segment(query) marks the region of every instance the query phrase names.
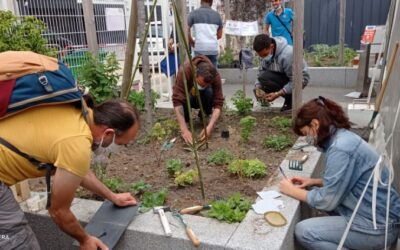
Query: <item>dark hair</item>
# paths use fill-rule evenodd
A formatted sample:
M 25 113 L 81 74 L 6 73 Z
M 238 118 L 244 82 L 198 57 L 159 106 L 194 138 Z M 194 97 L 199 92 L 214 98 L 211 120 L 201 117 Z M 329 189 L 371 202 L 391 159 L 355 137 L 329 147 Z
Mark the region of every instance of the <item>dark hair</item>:
M 213 3 L 213 0 L 201 0 L 202 3 L 208 3 L 211 7 Z
M 303 135 L 300 130 L 302 128 L 309 125 L 313 119 L 317 119 L 319 121 L 318 138 L 317 146 L 321 146 L 332 136 L 331 127 L 338 128 L 350 129 L 351 125 L 350 124 L 349 119 L 343 110 L 338 104 L 333 101 L 320 96 L 319 97 L 304 104 L 299 110 L 297 114 L 295 119 L 293 128 L 294 132 L 298 135 Z
M 118 100 L 109 100 L 97 105 L 96 104 L 93 110 L 93 117 L 95 125 L 105 125 L 116 130 L 116 135 L 121 135 L 132 127 L 135 123 L 139 123 L 139 117 L 137 109 L 129 103 L 124 101 Z
M 253 45 L 253 49 L 257 52 L 259 52 L 264 49 L 269 48 L 270 46 L 273 42 L 272 38 L 271 38 L 266 34 L 258 34 L 254 39 Z
M 205 82 L 207 83 L 211 83 L 216 77 L 217 75 L 217 71 L 215 67 L 210 63 L 206 62 L 201 62 L 197 65 L 196 70 L 196 76 L 201 76 L 203 77 Z

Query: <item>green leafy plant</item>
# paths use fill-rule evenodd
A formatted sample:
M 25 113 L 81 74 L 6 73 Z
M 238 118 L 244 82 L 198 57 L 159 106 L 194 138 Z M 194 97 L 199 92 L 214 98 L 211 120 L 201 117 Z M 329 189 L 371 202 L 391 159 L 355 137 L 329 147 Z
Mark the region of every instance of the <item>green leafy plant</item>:
M 243 91 L 242 90 L 238 90 L 231 99 L 239 115 L 244 115 L 251 112 L 253 106 L 253 102 L 251 98 L 246 98 Z
M 9 51 L 9 50 L 18 51 L 32 51 L 40 54 L 44 54 L 49 56 L 56 57 L 57 55 L 57 50 L 48 46 L 48 41 L 42 35 L 46 30 L 46 25 L 40 20 L 32 16 L 17 17 L 10 11 L 6 11 L 0 10 L 0 52 Z
M 291 140 L 288 136 L 284 135 L 270 135 L 272 136 L 268 136 L 264 139 L 263 144 L 264 147 L 271 148 L 277 151 L 280 151 L 287 147 L 292 145 L 292 141 Z
M 217 165 L 225 165 L 231 163 L 234 158 L 234 156 L 229 150 L 225 149 L 221 149 L 217 150 L 210 155 L 208 157 L 208 162 Z
M 79 70 L 79 81 L 81 84 L 90 88 L 90 92 L 94 98 L 97 103 L 102 102 L 108 99 L 115 98 L 118 96 L 118 90 L 117 85 L 119 77 L 118 72 L 116 71 L 120 69 L 115 53 L 108 54 L 104 61 L 97 57 L 92 56 L 89 52 L 86 53 L 87 59 L 84 63 Z
M 162 123 L 164 126 L 166 131 L 167 137 L 172 137 L 177 135 L 180 130 L 180 128 L 177 120 L 175 119 L 167 119 L 162 122 Z
M 218 58 L 218 64 L 221 65 L 230 65 L 232 64 L 234 60 L 234 56 L 233 51 L 231 48 L 225 48 L 225 50 L 221 53 L 220 54 Z
M 113 177 L 104 180 L 104 183 L 111 191 L 116 192 L 117 192 L 122 185 L 124 185 L 124 181 L 121 178 L 117 177 Z
M 227 201 L 219 200 L 211 203 L 211 209 L 205 213 L 207 217 L 214 218 L 218 220 L 223 221 L 230 223 L 241 222 L 245 218 L 246 214 L 251 207 L 251 202 L 245 198 L 241 197 L 240 193 L 237 193 L 229 197 Z
M 129 94 L 128 99 L 126 99 L 138 109 L 138 110 L 143 111 L 145 110 L 145 96 L 144 91 L 131 91 Z M 153 90 L 151 90 L 151 96 L 152 106 L 154 110 L 156 103 L 157 105 L 157 99 L 161 98 L 160 97 L 160 95 L 156 92 Z
M 339 47 L 338 45 L 330 46 L 326 44 L 313 44 L 309 50 L 305 52 L 305 58 L 310 66 L 314 66 L 318 67 L 323 66 L 339 66 L 350 65 L 352 59 L 357 56 L 357 52 L 351 48 L 345 47 L 344 52 L 344 65 L 338 65 L 338 59 Z
M 93 172 L 98 179 L 103 182 L 106 176 L 106 165 L 104 164 L 98 163 L 94 163 L 90 165 Z
M 139 181 L 135 183 L 131 184 L 131 190 L 135 193 L 133 194 L 138 195 L 142 194 L 147 191 L 151 188 L 151 185 L 146 183 L 142 180 Z
M 183 164 L 181 160 L 179 159 L 168 159 L 166 162 L 166 168 L 169 176 L 176 176 L 174 175 L 181 172 L 183 168 Z
M 287 117 L 275 116 L 277 117 L 272 118 L 272 122 L 275 127 L 280 128 L 280 129 L 285 131 L 288 128 L 292 126 L 292 119 Z
M 228 171 L 233 174 L 236 174 L 240 176 L 249 177 L 247 178 L 260 177 L 265 176 L 266 172 L 266 166 L 264 163 L 257 159 L 252 159 L 248 160 L 236 160 L 231 163 L 228 167 Z
M 198 172 L 195 170 L 189 170 L 189 171 L 178 174 L 175 178 L 175 181 L 174 181 L 176 185 L 181 186 L 191 185 L 198 180 Z
M 252 130 L 256 125 L 256 118 L 251 116 L 247 116 L 245 117 L 240 119 L 241 135 L 242 139 L 247 142 L 248 141 Z
M 161 206 L 165 203 L 167 195 L 167 190 L 165 189 L 161 189 L 160 191 L 156 192 L 146 192 L 143 194 L 143 198 L 141 206 L 139 209 L 139 212 L 144 213 L 148 211 L 152 208 L 157 206 Z

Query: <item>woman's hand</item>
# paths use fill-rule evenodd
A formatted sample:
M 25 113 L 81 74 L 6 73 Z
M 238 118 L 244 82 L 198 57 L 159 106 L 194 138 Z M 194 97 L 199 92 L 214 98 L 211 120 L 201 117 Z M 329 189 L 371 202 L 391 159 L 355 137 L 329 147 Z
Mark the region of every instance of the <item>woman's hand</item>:
M 293 189 L 297 189 L 296 188 L 293 183 L 292 183 L 290 179 L 284 178 L 283 178 L 280 183 L 279 186 L 280 192 L 281 192 L 290 196 L 291 196 Z
M 298 176 L 290 179 L 291 181 L 296 187 L 301 188 L 303 189 L 314 185 L 313 180 L 310 178 L 302 177 L 298 177 Z

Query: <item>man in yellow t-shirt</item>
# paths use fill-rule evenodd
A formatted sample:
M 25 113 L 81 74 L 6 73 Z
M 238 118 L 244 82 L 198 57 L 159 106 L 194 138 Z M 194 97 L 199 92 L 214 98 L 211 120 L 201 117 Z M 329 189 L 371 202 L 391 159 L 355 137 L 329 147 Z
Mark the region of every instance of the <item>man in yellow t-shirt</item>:
M 71 211 L 70 206 L 77 188 L 81 186 L 111 201 L 118 206 L 136 205 L 136 199 L 129 193 L 114 193 L 98 180 L 90 169 L 91 150 L 106 153 L 110 147 L 127 144 L 134 139 L 139 129 L 139 117 L 136 109 L 126 102 L 110 100 L 89 109 L 88 124 L 84 119 L 80 110 L 69 104 L 35 107 L 0 121 L 0 137 L 7 141 L 23 152 L 42 162 L 51 163 L 56 167 L 52 185 L 51 206 L 48 210 L 54 222 L 66 233 L 78 240 L 82 249 L 108 249 L 98 238 L 87 234 Z M 23 213 L 8 187 L 20 181 L 45 175 L 45 171 L 39 170 L 26 159 L 0 143 L 0 234 L 4 236 L 4 240 L 0 239 L 0 249 L 41 249 Z

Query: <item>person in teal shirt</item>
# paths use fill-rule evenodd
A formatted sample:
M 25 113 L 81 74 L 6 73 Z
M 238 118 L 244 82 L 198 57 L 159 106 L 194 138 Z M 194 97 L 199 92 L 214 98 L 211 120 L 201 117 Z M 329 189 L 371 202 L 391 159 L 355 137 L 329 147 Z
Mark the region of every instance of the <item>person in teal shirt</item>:
M 289 8 L 282 8 L 282 0 L 272 0 L 273 10 L 267 13 L 265 18 L 266 28 L 265 27 L 266 34 L 270 35 L 269 29 L 271 25 L 271 36 L 274 37 L 280 36 L 284 37 L 287 41 L 289 45 L 293 45 L 292 32 L 292 28 L 294 12 Z

